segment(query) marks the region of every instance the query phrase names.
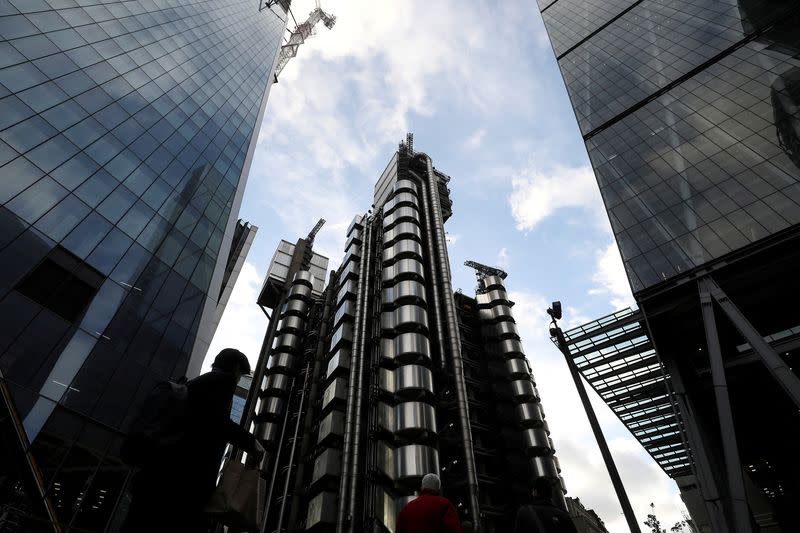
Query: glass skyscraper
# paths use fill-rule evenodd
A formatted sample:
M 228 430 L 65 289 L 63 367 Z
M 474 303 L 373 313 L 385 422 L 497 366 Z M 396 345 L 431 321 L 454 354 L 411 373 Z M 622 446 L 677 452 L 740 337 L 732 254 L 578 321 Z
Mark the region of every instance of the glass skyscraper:
M 668 473 L 676 478 L 697 525 L 708 531 L 796 531 L 800 526 L 794 506 L 800 497 L 800 459 L 785 443 L 799 439 L 800 380 L 797 376 L 800 318 L 795 299 L 800 287 L 796 273 L 800 260 L 800 4 L 795 0 L 539 0 L 539 7 L 565 82 L 640 312 L 619 312 L 567 333 L 578 343 L 574 360 L 590 382 Z M 604 348 L 591 349 L 589 338 Z
M 3 395 L 0 460 L 0 529 L 63 531 L 102 531 L 122 517 L 127 470 L 118 459 L 120 440 L 134 406 L 158 380 L 198 372 L 231 285 L 256 229 L 236 221 L 286 22 L 286 11 L 278 5 L 268 8 L 256 0 L 12 0 L 0 2 L 0 316 L 0 383 Z
M 602 193 L 634 292 L 639 292 L 792 226 L 800 221 L 798 90 L 800 31 L 797 20 L 798 3 L 791 0 L 656 0 L 634 1 L 539 0 L 540 6 Z

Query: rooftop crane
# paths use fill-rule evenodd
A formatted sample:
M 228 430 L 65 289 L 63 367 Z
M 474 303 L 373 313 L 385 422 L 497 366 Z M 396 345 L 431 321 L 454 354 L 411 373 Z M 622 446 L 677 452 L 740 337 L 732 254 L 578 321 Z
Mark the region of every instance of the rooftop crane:
M 321 228 L 326 223 L 325 219 L 321 218 L 315 225 L 309 233 L 305 240 L 305 246 L 303 250 L 303 257 L 301 265 L 301 270 L 307 270 L 310 266 L 313 255 L 313 246 L 315 237 Z
M 306 238 L 307 242 L 313 243 L 314 239 L 316 235 L 325 223 L 327 221 L 322 217 L 311 230 Z
M 317 2 L 317 6 L 309 15 L 308 19 L 304 22 L 300 24 L 292 31 L 287 43 L 282 46 L 280 50 L 278 60 L 274 74 L 276 81 L 278 76 L 291 58 L 296 57 L 299 46 L 304 43 L 306 39 L 314 33 L 314 28 L 317 23 L 321 21 L 329 29 L 333 27 L 336 21 L 336 17 L 325 12 L 319 6 L 319 2 Z
M 466 260 L 464 265 L 473 269 L 476 271 L 476 276 L 480 279 L 486 276 L 498 276 L 502 279 L 506 279 L 508 274 L 503 270 L 499 268 L 493 267 L 488 266 L 471 260 Z
M 497 276 L 504 280 L 507 276 L 507 273 L 503 270 L 495 267 L 491 267 L 475 261 L 467 260 L 464 265 L 475 270 L 476 275 L 478 282 L 477 292 L 479 293 L 483 292 L 480 286 L 480 281 L 489 276 Z

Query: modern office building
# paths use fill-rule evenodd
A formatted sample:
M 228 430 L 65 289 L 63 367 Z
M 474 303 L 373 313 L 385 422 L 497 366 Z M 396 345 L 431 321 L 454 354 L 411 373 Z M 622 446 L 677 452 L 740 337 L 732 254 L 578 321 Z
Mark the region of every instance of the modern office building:
M 441 475 L 444 495 L 455 503 L 463 521 L 472 521 L 481 532 L 510 531 L 518 505 L 530 499 L 534 479 L 544 475 L 563 488 L 560 470 L 531 372 L 523 351 L 502 276 L 481 275 L 475 298 L 453 292 L 443 223 L 452 215 L 448 176 L 435 169 L 428 155 L 413 152 L 410 138 L 398 148 L 375 186 L 372 210 L 356 217 L 348 229 L 344 258 L 321 293 L 314 294 L 320 280 L 297 251 L 276 268 L 287 277 L 266 283 L 259 303 L 273 309 L 251 404 L 245 421 L 269 451 L 265 531 L 394 531 L 397 512 L 418 492 L 422 475 L 433 472 Z M 557 501 L 566 507 L 560 489 Z
M 796 372 L 800 316 L 794 301 L 798 290 L 800 224 L 800 4 L 792 0 L 617 0 L 610 2 L 539 0 L 539 6 L 567 87 L 639 310 L 619 312 L 568 332 L 576 363 L 597 391 L 680 486 L 696 523 L 710 531 L 794 531 L 800 529 L 795 506 L 800 497 L 800 460 L 793 444 L 800 436 L 800 383 Z
M 151 0 L 94 2 L 9 0 L 0 5 L 0 313 L 0 385 L 3 399 L 0 475 L 1 530 L 14 521 L 20 531 L 99 531 L 120 518 L 128 470 L 118 460 L 119 441 L 136 404 L 158 380 L 197 372 L 256 228 L 236 221 L 286 22 L 286 12 L 278 5 L 266 9 L 256 0 Z

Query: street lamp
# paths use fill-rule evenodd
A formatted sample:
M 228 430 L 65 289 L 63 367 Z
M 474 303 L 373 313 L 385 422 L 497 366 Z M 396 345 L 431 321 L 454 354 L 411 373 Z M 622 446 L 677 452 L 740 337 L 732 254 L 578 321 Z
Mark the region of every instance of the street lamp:
M 564 356 L 590 424 L 610 477 L 627 522 L 631 533 L 641 533 L 640 529 L 618 471 L 603 434 L 595 413 L 588 396 L 576 365 L 571 356 L 569 348 L 563 333 L 557 322 L 562 316 L 562 307 L 560 301 L 554 301 L 547 312 L 551 319 L 550 335 L 556 339 L 558 347 Z

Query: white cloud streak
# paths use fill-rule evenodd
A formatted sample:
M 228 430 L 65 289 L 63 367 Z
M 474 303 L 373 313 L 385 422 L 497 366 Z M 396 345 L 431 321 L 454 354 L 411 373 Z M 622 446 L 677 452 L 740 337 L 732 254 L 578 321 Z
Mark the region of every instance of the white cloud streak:
M 546 172 L 533 168 L 524 169 L 512 178 L 512 193 L 508 199 L 517 230 L 526 231 L 534 229 L 540 222 L 565 208 L 578 208 L 592 212 L 597 226 L 607 232 L 609 225 L 603 207 L 602 201 L 592 168 L 585 166 L 574 168 L 557 165 L 551 171 Z
M 636 305 L 619 251 L 616 241 L 612 241 L 608 246 L 596 252 L 596 270 L 592 277 L 592 281 L 599 285 L 588 292 L 592 295 L 607 295 L 609 299 L 609 304 L 614 310 L 618 310 Z
M 482 145 L 487 132 L 485 128 L 480 129 L 475 131 L 471 136 L 466 139 L 464 143 L 464 147 L 469 150 L 473 150 L 477 149 Z
M 496 261 L 498 267 L 503 268 L 508 268 L 510 264 L 510 255 L 507 248 L 503 246 L 498 253 Z

